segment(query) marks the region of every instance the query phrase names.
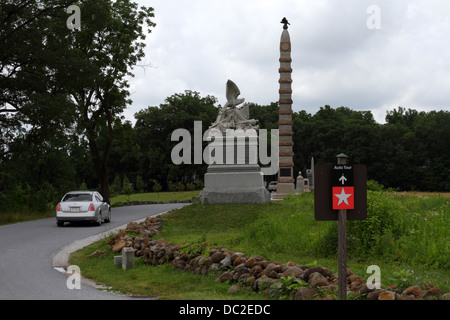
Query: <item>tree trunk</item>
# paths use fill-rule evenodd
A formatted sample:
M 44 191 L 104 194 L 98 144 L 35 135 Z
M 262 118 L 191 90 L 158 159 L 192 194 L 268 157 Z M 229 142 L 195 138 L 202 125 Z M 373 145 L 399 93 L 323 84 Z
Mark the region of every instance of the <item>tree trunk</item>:
M 109 199 L 110 197 L 108 174 L 108 164 L 107 164 L 112 145 L 112 136 L 110 131 L 104 151 L 103 158 L 100 154 L 97 144 L 95 140 L 95 136 L 89 128 L 86 132 L 93 161 L 94 168 L 96 172 L 97 177 L 100 184 L 100 192 L 104 199 Z

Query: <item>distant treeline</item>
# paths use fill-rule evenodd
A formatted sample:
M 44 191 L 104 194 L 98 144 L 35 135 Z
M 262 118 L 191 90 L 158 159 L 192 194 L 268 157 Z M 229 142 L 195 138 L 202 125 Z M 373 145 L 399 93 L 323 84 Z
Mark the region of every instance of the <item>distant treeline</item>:
M 309 167 L 312 155 L 316 164 L 335 163 L 337 154 L 343 152 L 348 155 L 350 163 L 367 165 L 369 179 L 375 180 L 387 187 L 396 188 L 400 190 L 450 191 L 450 111 L 419 112 L 415 110 L 399 108 L 387 113 L 385 125 L 377 123 L 370 111 L 355 111 L 345 107 L 334 109 L 326 105 L 313 115 L 301 110 L 293 115 L 295 173 Z M 136 191 L 151 191 L 159 188 L 175 190 L 189 189 L 200 186 L 207 164 L 176 165 L 171 162 L 171 150 L 179 141 L 171 141 L 171 134 L 175 129 L 184 128 L 193 133 L 194 121 L 202 121 L 204 130 L 214 121 L 218 111 L 217 100 L 211 96 L 201 97 L 198 92 L 186 91 L 167 98 L 159 107 L 149 107 L 135 114 L 136 124 L 117 118 L 113 125 L 113 140 L 110 155 L 107 162 L 110 186 L 115 194 L 122 191 L 120 180 L 129 181 Z M 0 161 L 0 190 L 2 198 L 2 206 L 19 202 L 50 202 L 68 190 L 77 189 L 81 186 L 96 189 L 100 185 L 93 166 L 92 154 L 86 138 L 79 133 L 62 130 L 53 135 L 36 135 L 33 130 L 26 130 L 19 133 L 3 147 L 4 152 Z M 266 106 L 252 105 L 250 117 L 259 119 L 261 128 L 278 129 L 278 111 L 277 102 Z
M 349 156 L 349 161 L 354 164 L 366 164 L 368 172 L 368 179 L 373 179 L 387 187 L 403 190 L 444 191 L 450 191 L 450 112 L 444 111 L 419 112 L 415 110 L 400 107 L 388 112 L 385 117 L 386 123 L 382 124 L 377 123 L 370 111 L 355 111 L 345 107 L 334 109 L 326 105 L 313 115 L 303 111 L 293 113 L 294 148 L 294 161 L 296 172 L 305 168 L 310 168 L 310 161 L 313 156 L 316 164 L 335 163 L 337 154 L 342 152 Z M 277 104 L 273 103 L 269 106 L 257 106 L 252 109 L 252 117 L 261 119 L 263 128 L 277 128 Z

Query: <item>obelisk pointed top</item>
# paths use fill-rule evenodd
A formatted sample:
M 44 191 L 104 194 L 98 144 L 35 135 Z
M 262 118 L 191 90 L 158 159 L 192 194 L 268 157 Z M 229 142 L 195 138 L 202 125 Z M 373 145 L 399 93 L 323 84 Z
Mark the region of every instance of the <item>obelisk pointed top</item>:
M 288 29 L 288 25 L 290 25 L 290 24 L 286 18 L 284 17 L 280 23 L 284 24 L 283 29 L 286 29 L 284 30 Z

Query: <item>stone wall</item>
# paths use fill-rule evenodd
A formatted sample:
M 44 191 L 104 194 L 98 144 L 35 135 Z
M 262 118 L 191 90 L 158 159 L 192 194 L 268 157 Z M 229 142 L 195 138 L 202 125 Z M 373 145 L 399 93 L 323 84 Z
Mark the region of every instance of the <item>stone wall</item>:
M 257 292 L 268 291 L 276 282 L 280 282 L 283 277 L 293 277 L 300 283 L 306 284 L 302 288 L 292 294 L 292 298 L 299 300 L 331 300 L 337 297 L 337 275 L 327 268 L 318 266 L 311 267 L 297 264 L 293 262 L 281 263 L 266 260 L 258 255 L 247 257 L 244 253 L 231 251 L 225 248 L 214 247 L 207 243 L 200 243 L 188 245 L 175 245 L 162 239 L 152 240 L 153 236 L 159 234 L 165 220 L 159 217 L 149 217 L 143 223 L 130 222 L 126 228 L 113 237 L 108 243 L 113 252 L 120 252 L 125 246 L 134 248 L 136 257 L 142 257 L 144 263 L 149 265 L 172 264 L 175 268 L 185 271 L 193 272 L 200 275 L 205 275 L 211 272 L 217 275 L 217 280 L 221 282 L 228 282 L 232 287 L 238 284 L 248 287 Z M 417 286 L 412 286 L 399 293 L 394 286 L 388 287 L 384 286 L 378 290 L 369 289 L 364 278 L 355 274 L 347 268 L 347 279 L 348 295 L 356 297 L 365 297 L 369 300 L 408 300 L 441 299 L 450 300 L 450 293 L 445 293 L 437 287 L 426 284 L 421 287 Z

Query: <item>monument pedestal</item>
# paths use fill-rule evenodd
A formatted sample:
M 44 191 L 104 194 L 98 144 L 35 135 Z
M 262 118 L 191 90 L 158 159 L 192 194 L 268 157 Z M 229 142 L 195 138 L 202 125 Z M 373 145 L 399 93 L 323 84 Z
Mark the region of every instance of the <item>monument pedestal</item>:
M 282 183 L 278 182 L 277 185 L 277 189 L 276 193 L 272 195 L 272 200 L 283 200 L 286 195 L 291 194 L 295 194 L 295 188 L 293 183 Z
M 208 167 L 208 172 L 204 175 L 205 186 L 200 195 L 200 200 L 202 204 L 264 204 L 270 202 L 271 195 L 264 186 L 263 175 L 259 165 L 251 164 L 213 164 Z

